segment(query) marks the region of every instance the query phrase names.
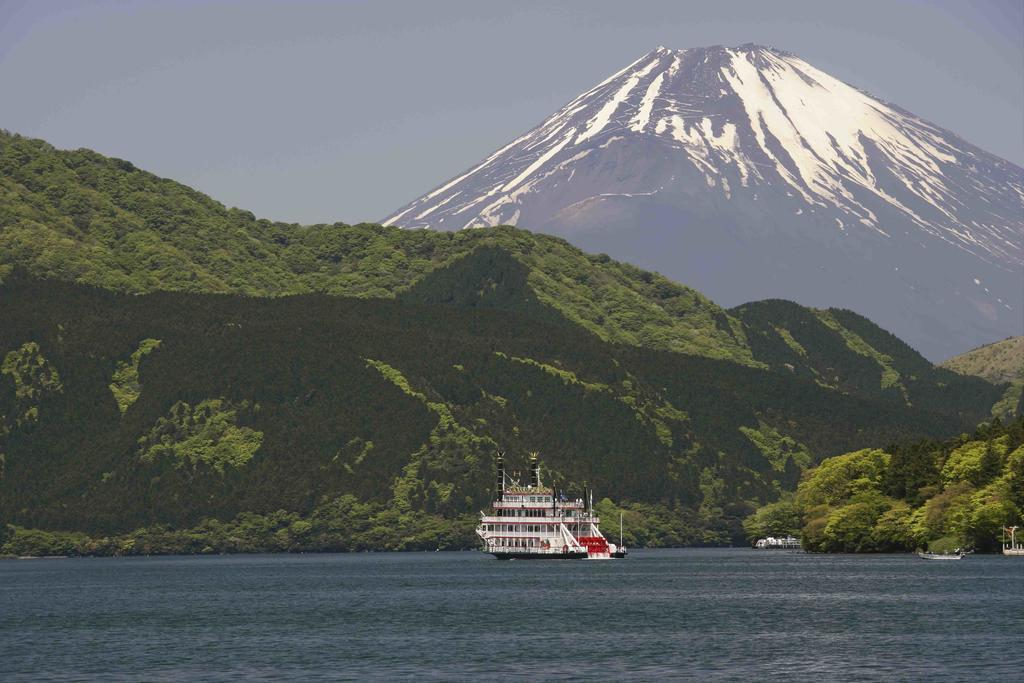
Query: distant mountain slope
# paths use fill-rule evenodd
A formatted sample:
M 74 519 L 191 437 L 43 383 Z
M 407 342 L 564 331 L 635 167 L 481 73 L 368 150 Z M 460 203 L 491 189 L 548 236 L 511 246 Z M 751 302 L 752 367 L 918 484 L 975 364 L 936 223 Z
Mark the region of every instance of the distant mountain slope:
M 1024 407 L 1024 337 L 1014 337 L 975 349 L 943 362 L 940 367 L 963 375 L 980 377 L 988 381 L 999 384 L 1009 382 L 1002 399 L 994 405 L 991 412 L 995 416 L 1005 419 L 1021 414 Z
M 994 383 L 1001 383 L 1024 379 L 1024 336 L 1018 336 L 983 346 L 942 362 L 939 366 L 963 375 L 977 376 Z
M 805 372 L 781 372 L 713 359 L 605 342 L 536 298 L 525 266 L 499 249 L 484 248 L 420 281 L 398 300 L 307 295 L 273 298 L 162 292 L 131 296 L 58 281 L 8 276 L 0 296 L 0 519 L 23 526 L 74 529 L 103 534 L 162 524 L 180 528 L 206 517 L 229 519 L 241 512 L 309 511 L 342 494 L 385 505 L 401 514 L 471 515 L 488 498 L 494 449 L 520 455 L 540 449 L 551 477 L 568 487 L 587 481 L 610 498 L 682 506 L 713 543 L 740 536 L 739 521 L 755 504 L 795 485 L 805 467 L 830 454 L 902 438 L 950 436 L 979 421 L 1003 388 L 950 373 L 958 385 L 933 388 L 934 398 L 926 401 L 910 383 L 913 406 L 885 395 L 857 396 L 815 383 Z M 795 338 L 810 339 L 792 322 Z
M 509 223 L 567 237 L 586 250 L 604 252 L 689 283 L 728 305 L 766 296 L 855 310 L 894 331 L 930 358 L 939 359 L 991 340 L 1022 332 L 1021 234 L 1024 229 L 1024 171 L 903 110 L 844 83 L 790 53 L 755 45 L 677 50 L 658 48 L 578 97 L 537 126 L 466 172 L 395 211 L 384 224 L 452 230 Z
M 603 256 L 591 257 L 560 239 L 513 229 L 453 234 L 345 224 L 303 226 L 258 220 L 248 212 L 228 208 L 189 188 L 87 150 L 59 151 L 40 141 L 0 133 L 0 268 L 17 266 L 39 276 L 68 279 L 130 293 L 168 290 L 275 295 L 317 292 L 350 296 L 392 296 L 426 273 L 485 244 L 501 244 L 530 268 L 530 283 L 539 298 L 561 310 L 565 316 L 609 340 L 752 362 L 734 320 L 697 291 Z
M 508 308 L 581 326 L 606 341 L 722 359 L 797 374 L 842 391 L 906 403 L 959 388 L 970 394 L 962 378 L 927 372 L 928 362 L 889 334 L 857 315 L 807 309 L 783 302 L 751 304 L 727 312 L 695 290 L 603 255 L 588 255 L 563 240 L 508 227 L 452 233 L 342 224 L 303 226 L 258 220 L 247 212 L 228 208 L 192 189 L 87 150 L 59 151 L 40 141 L 0 133 L 0 269 L 17 267 L 37 276 L 69 279 L 126 292 L 177 290 L 273 296 L 316 292 L 349 296 L 400 297 L 425 302 Z M 918 397 L 917 385 L 931 387 Z
M 895 336 L 854 312 L 838 309 L 810 309 L 787 301 L 771 300 L 746 304 L 729 311 L 743 323 L 754 357 L 779 371 L 788 371 L 844 393 L 881 396 L 900 403 L 941 411 L 955 403 L 954 395 L 965 389 L 957 375 L 949 370 L 935 367 L 923 357 Z

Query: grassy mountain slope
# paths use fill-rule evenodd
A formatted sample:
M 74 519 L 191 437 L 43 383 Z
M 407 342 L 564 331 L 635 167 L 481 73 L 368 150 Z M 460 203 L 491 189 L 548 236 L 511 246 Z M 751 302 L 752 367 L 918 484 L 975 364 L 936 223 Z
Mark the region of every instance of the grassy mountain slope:
M 963 375 L 976 376 L 997 384 L 1019 380 L 1024 380 L 1024 336 L 1013 337 L 977 348 L 942 362 L 939 366 Z
M 1014 337 L 978 348 L 950 359 L 939 365 L 943 368 L 964 375 L 978 377 L 997 384 L 1008 383 L 1001 399 L 991 408 L 991 414 L 995 417 L 1010 419 L 1021 413 L 1024 406 L 1024 337 Z
M 969 405 L 994 400 L 1002 389 L 977 380 L 990 394 L 961 401 L 942 413 L 838 392 L 801 377 L 719 360 L 605 342 L 536 300 L 524 266 L 505 252 L 483 249 L 457 267 L 439 271 L 397 300 L 304 295 L 268 298 L 162 292 L 132 296 L 79 285 L 12 276 L 0 288 L 0 398 L 2 466 L 0 517 L 25 526 L 111 533 L 150 524 L 188 525 L 207 517 L 228 519 L 242 512 L 309 511 L 340 495 L 412 515 L 421 512 L 453 517 L 474 512 L 489 496 L 492 452 L 499 446 L 514 454 L 540 449 L 553 478 L 567 486 L 587 481 L 615 500 L 658 503 L 687 509 L 713 540 L 738 535 L 738 521 L 757 504 L 795 485 L 805 467 L 828 455 L 909 436 L 947 436 L 983 416 Z M 478 270 L 492 276 L 497 286 L 468 288 Z M 430 303 L 449 294 L 465 304 Z M 506 272 L 474 262 L 504 261 Z M 488 298 L 502 306 L 467 305 Z

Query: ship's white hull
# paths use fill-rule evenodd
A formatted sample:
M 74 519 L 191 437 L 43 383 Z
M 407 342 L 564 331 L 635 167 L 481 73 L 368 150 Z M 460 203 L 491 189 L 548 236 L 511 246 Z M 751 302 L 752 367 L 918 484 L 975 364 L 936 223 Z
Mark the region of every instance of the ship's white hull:
M 923 553 L 918 552 L 918 556 L 922 559 L 929 560 L 960 560 L 965 556 L 961 554 L 955 555 L 933 554 Z

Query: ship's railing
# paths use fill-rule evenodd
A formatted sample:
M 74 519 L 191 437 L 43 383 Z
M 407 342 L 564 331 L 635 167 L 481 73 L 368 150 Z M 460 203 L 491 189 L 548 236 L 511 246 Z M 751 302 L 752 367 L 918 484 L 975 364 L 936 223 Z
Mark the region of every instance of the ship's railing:
M 524 531 L 491 531 L 478 526 L 477 531 L 490 537 L 499 538 L 497 537 L 520 538 L 560 538 L 561 534 L 560 530 L 556 528 L 539 532 L 535 531 L 530 532 Z
M 546 509 L 550 510 L 554 507 L 560 510 L 581 510 L 585 507 L 582 501 L 562 501 L 553 507 L 550 501 L 534 502 L 527 502 L 502 500 L 500 501 L 494 501 L 492 505 L 494 508 L 513 509 L 518 509 L 522 508 L 529 509 Z
M 577 553 L 582 552 L 586 552 L 586 548 L 570 547 L 563 551 L 562 546 L 546 548 L 540 547 L 495 546 L 490 549 L 491 552 L 504 552 L 520 554 L 535 554 L 539 555 L 550 554 L 563 554 L 563 552 L 572 552 Z

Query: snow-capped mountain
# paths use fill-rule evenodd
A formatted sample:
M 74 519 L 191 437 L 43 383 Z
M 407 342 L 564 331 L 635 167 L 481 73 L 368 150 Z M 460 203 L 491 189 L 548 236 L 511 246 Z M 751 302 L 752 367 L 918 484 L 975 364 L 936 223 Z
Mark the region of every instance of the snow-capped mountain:
M 411 228 L 457 229 L 508 224 L 567 237 L 575 244 L 653 269 L 700 289 L 727 306 L 768 297 L 792 299 L 807 305 L 848 307 L 875 320 L 935 360 L 1024 330 L 1021 235 L 1024 228 L 1024 169 L 975 147 L 951 133 L 834 78 L 790 53 L 767 47 L 746 45 L 678 50 L 658 48 L 578 97 L 531 131 L 498 150 L 470 170 L 398 210 L 383 222 Z

